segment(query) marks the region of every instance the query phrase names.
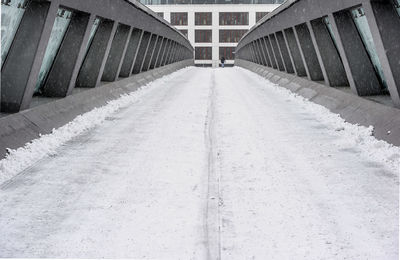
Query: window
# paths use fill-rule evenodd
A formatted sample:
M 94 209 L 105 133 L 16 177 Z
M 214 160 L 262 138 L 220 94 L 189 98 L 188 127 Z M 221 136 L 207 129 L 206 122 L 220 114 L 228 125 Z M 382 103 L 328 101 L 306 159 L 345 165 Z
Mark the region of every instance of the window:
M 215 4 L 215 0 L 192 0 L 192 3 L 195 4 Z
M 171 15 L 171 24 L 174 25 L 187 25 L 188 23 L 188 14 L 185 12 L 172 12 Z
M 212 25 L 212 13 L 210 12 L 208 13 L 195 13 L 195 25 Z
M 59 9 L 53 26 L 47 47 L 39 74 L 39 77 L 36 85 L 35 92 L 36 93 L 40 92 L 40 88 L 44 85 L 45 81 L 53 63 L 68 27 L 71 20 L 72 12 L 64 9 Z
M 219 4 L 251 4 L 252 2 L 252 0 L 216 0 L 216 3 Z
M 191 4 L 191 0 L 168 0 L 168 3 L 171 4 Z
M 198 60 L 211 60 L 212 58 L 212 47 L 195 47 L 195 59 Z
M 249 24 L 249 20 L 248 18 L 249 14 L 246 12 L 237 12 L 229 13 L 221 12 L 223 13 L 219 13 L 219 24 L 222 25 L 247 25 Z
M 141 3 L 145 5 L 154 5 L 167 4 L 167 0 L 140 0 Z
M 195 42 L 198 43 L 207 43 L 212 42 L 212 30 L 195 30 Z
M 162 12 L 158 12 L 156 13 L 159 17 L 164 18 L 164 13 Z
M 7 1 L 1 1 L 1 66 L 2 66 L 10 48 L 26 8 L 27 0 L 9 0 Z
M 228 42 L 237 43 L 247 31 L 248 30 L 220 30 L 219 33 L 219 42 L 223 43 Z
M 253 3 L 256 4 L 280 4 L 284 2 L 283 0 L 253 0 Z
M 400 0 L 394 0 L 395 8 L 396 8 L 399 15 L 400 17 Z
M 96 32 L 97 32 L 97 30 L 101 21 L 100 18 L 96 18 L 92 26 L 88 42 L 86 48 L 85 55 L 85 57 L 87 53 L 92 42 Z
M 337 50 L 338 50 L 338 48 L 336 38 L 333 32 L 332 26 L 330 22 L 328 17 L 324 17 L 326 18 L 323 18 L 323 20 L 334 43 Z
M 188 38 L 188 30 L 179 30 L 184 36 Z
M 265 16 L 270 12 L 256 12 L 256 22 L 260 21 L 264 16 Z
M 234 60 L 234 57 L 235 47 L 220 47 L 219 50 L 219 58 L 220 60 L 223 56 L 226 60 Z
M 387 90 L 387 84 L 384 76 L 383 69 L 376 51 L 375 45 L 373 41 L 372 35 L 363 9 L 364 8 L 360 7 L 351 11 L 353 19 L 365 47 L 372 63 L 379 79 L 383 87 Z

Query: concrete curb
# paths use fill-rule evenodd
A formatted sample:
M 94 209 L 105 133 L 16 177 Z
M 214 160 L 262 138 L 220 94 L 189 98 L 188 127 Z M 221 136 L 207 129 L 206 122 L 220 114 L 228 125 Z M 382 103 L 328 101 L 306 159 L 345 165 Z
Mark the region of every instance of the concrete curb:
M 104 106 L 107 102 L 118 98 L 123 94 L 129 93 L 148 83 L 185 67 L 194 65 L 193 60 L 185 60 L 146 72 L 124 79 L 68 96 L 64 98 L 51 102 L 14 114 L 9 115 L 0 119 L 0 159 L 3 159 L 7 153 L 7 148 L 16 149 L 37 138 L 41 135 L 51 133 L 53 129 L 58 128 L 70 122 L 77 116 L 90 111 L 94 108 Z
M 367 99 L 330 87 L 302 78 L 247 61 L 238 59 L 240 60 L 235 60 L 235 65 L 252 71 L 280 86 L 290 90 L 317 104 L 324 106 L 333 112 L 338 114 L 347 121 L 351 123 L 374 127 L 374 136 L 378 139 L 386 141 L 396 146 L 400 146 L 400 109 L 383 105 Z

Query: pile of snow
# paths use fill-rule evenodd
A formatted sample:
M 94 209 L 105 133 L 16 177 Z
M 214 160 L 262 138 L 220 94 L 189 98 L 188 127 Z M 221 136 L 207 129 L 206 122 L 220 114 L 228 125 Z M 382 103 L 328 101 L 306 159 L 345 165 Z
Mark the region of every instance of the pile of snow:
M 36 139 L 28 143 L 24 146 L 15 150 L 9 149 L 9 154 L 2 160 L 0 160 L 0 184 L 12 178 L 22 171 L 33 165 L 36 162 L 48 156 L 55 155 L 58 148 L 75 137 L 99 125 L 114 113 L 121 109 L 139 101 L 143 95 L 155 88 L 164 86 L 166 82 L 187 72 L 191 68 L 185 68 L 165 76 L 150 83 L 129 94 L 122 95 L 117 99 L 109 102 L 104 106 L 96 108 L 89 112 L 78 116 L 72 121 L 64 126 L 53 130 L 51 134 L 43 135 Z
M 289 90 L 271 82 L 271 84 L 275 91 L 283 95 L 288 101 L 295 102 L 300 107 L 313 114 L 320 122 L 329 126 L 332 130 L 336 132 L 342 137 L 344 137 L 342 143 L 338 142 L 337 147 L 350 147 L 348 146 L 356 147 L 356 146 L 360 147 L 363 155 L 372 160 L 378 161 L 384 164 L 392 170 L 396 172 L 400 172 L 400 147 L 394 146 L 385 141 L 376 139 L 373 135 L 374 127 L 372 126 L 367 127 L 346 122 L 340 115 L 332 112 L 324 106 L 314 103 L 303 97 Z M 251 72 L 252 76 L 258 77 L 259 80 L 264 80 L 266 79 L 254 73 Z M 243 70 L 249 73 L 249 71 L 242 68 L 237 69 Z

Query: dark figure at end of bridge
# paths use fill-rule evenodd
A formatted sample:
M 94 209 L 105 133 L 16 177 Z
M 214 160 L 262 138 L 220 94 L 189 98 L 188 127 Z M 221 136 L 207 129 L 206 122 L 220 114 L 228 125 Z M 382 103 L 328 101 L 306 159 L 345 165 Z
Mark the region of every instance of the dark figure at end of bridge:
M 221 67 L 224 68 L 225 62 L 225 58 L 223 57 L 221 57 Z

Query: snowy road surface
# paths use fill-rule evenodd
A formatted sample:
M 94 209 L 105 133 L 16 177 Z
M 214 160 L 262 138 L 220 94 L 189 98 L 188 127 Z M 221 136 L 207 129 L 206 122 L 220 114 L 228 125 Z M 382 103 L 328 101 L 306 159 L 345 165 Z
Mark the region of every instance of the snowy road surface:
M 368 134 L 370 130 L 346 124 L 323 108 L 305 101 L 247 71 L 238 68 L 216 69 L 188 68 L 175 74 L 167 80 L 159 80 L 149 86 L 137 100 L 108 117 L 105 122 L 67 142 L 48 157 L 44 158 L 0 186 L 0 257 L 50 257 L 168 259 L 398 259 L 398 198 L 399 150 L 373 140 Z

